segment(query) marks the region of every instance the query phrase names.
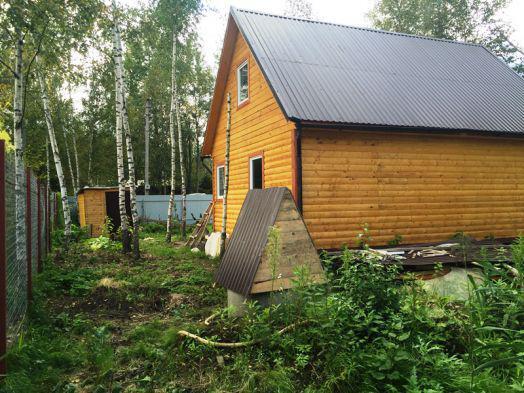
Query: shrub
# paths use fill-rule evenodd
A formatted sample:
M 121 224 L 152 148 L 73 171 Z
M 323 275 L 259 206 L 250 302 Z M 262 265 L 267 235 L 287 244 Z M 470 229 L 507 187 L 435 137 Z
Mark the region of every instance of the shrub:
M 399 279 L 399 268 L 379 263 L 374 254 L 365 247 L 360 251 L 344 251 L 339 262 L 323 261 L 334 267 L 328 270 L 328 283 L 321 285 L 307 285 L 307 272 L 302 271 L 295 288 L 285 294 L 283 303 L 266 308 L 251 304 L 245 317 L 237 321 L 218 319 L 206 334 L 210 337 L 227 334 L 223 341 L 260 340 L 256 344 L 231 354 L 232 361 L 224 367 L 229 390 L 250 391 L 329 391 L 368 392 L 522 391 L 524 366 L 524 301 L 522 282 L 518 279 L 523 273 L 524 239 L 518 239 L 511 248 L 514 266 L 507 267 L 481 262 L 486 273 L 483 282 L 478 285 L 471 279 L 471 298 L 465 303 L 453 303 L 425 292 L 419 281 L 410 276 L 403 285 Z M 197 362 L 214 354 L 217 350 L 185 340 L 185 360 Z M 286 334 L 274 334 L 285 326 L 292 327 Z M 266 385 L 257 382 L 264 378 L 268 381 Z M 219 390 L 223 382 L 215 382 Z
M 88 238 L 88 236 L 86 228 L 81 228 L 74 224 L 71 224 L 71 233 L 70 242 L 80 242 L 80 241 Z M 52 243 L 54 247 L 62 247 L 64 244 L 65 237 L 63 229 L 57 229 L 52 232 Z

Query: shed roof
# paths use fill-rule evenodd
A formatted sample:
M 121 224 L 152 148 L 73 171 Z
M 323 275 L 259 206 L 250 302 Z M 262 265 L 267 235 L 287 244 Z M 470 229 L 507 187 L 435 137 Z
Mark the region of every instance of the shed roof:
M 85 191 L 98 190 L 102 190 L 106 191 L 113 190 L 117 190 L 119 189 L 118 186 L 87 186 L 85 187 L 84 187 L 78 191 L 78 194 L 84 193 Z
M 243 295 L 249 294 L 261 258 L 267 243 L 269 227 L 274 224 L 285 192 L 290 192 L 284 186 L 265 189 L 255 189 L 248 192 L 243 204 L 233 232 L 227 246 L 219 267 L 215 275 L 216 282 L 226 288 Z
M 411 35 L 279 16 L 232 8 L 230 12 L 236 27 L 228 26 L 228 34 L 235 34 L 237 27 L 247 42 L 287 118 L 307 122 L 396 127 L 411 127 L 431 129 L 524 134 L 524 80 L 491 52 L 481 45 Z M 213 112 L 221 108 L 212 108 L 209 121 L 213 123 Z M 219 79 L 224 77 L 218 73 L 217 87 L 221 86 Z M 222 60 L 231 52 L 224 50 Z M 215 124 L 208 124 L 208 130 Z

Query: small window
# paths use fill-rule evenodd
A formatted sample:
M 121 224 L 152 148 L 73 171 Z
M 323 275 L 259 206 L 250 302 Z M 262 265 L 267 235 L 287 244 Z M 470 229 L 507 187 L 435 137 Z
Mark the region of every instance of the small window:
M 250 189 L 263 189 L 263 158 L 264 157 L 260 156 L 250 158 Z
M 222 166 L 217 166 L 217 170 L 216 177 L 217 175 L 216 182 L 216 192 L 217 198 L 223 198 L 224 196 L 225 175 L 225 168 L 222 164 Z
M 237 89 L 238 103 L 239 105 L 247 101 L 249 97 L 248 80 L 248 64 L 247 60 L 239 66 L 237 70 Z

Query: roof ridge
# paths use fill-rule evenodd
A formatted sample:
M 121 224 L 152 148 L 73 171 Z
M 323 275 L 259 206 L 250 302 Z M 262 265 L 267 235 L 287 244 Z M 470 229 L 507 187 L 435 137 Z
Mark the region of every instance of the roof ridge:
M 275 14 L 260 11 L 238 8 L 231 5 L 231 12 L 241 12 L 272 17 L 277 18 L 311 23 L 328 25 L 342 27 L 351 29 L 367 31 L 381 34 L 385 34 L 403 36 L 410 38 L 424 39 L 425 40 L 440 41 L 455 44 L 480 47 L 484 45 L 476 43 L 461 41 L 439 38 L 435 37 L 404 33 L 372 28 L 355 26 L 317 20 L 294 17 Z

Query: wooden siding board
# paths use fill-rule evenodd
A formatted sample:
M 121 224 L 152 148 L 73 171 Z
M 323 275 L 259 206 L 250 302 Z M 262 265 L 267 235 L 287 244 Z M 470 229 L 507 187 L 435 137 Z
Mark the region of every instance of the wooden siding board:
M 294 131 L 295 125 L 286 119 L 275 99 L 273 94 L 241 34 L 237 34 L 236 39 L 222 98 L 211 151 L 211 155 L 215 164 L 213 176 L 213 194 L 216 199 L 216 163 L 225 161 L 225 130 L 226 120 L 225 103 L 227 92 L 231 92 L 232 105 L 231 114 L 231 135 L 230 168 L 228 199 L 228 211 L 227 232 L 231 233 L 238 217 L 243 201 L 249 189 L 249 164 L 248 157 L 253 154 L 263 152 L 264 156 L 264 187 L 286 187 L 293 189 L 292 163 L 294 152 L 290 143 Z M 237 107 L 236 67 L 247 58 L 249 65 L 249 90 L 250 98 L 247 104 Z M 222 200 L 218 199 L 214 211 L 214 230 L 221 230 Z
M 369 226 L 374 245 L 384 245 L 396 235 L 402 235 L 404 243 L 434 242 L 446 240 L 459 230 L 478 238 L 487 236 L 506 237 L 515 236 L 524 231 L 524 141 L 516 139 L 392 133 L 322 130 L 303 130 L 302 150 L 304 218 L 317 248 L 338 248 L 345 244 L 354 247 L 356 237 L 366 222 Z
M 84 222 L 79 222 L 83 226 L 91 226 L 92 231 L 91 234 L 94 238 L 102 234 L 102 228 L 104 224 L 106 216 L 106 204 L 105 197 L 106 189 L 94 189 L 92 190 L 86 190 L 81 194 L 79 196 L 79 209 L 80 217 L 84 216 Z M 82 206 L 82 209 L 80 206 L 80 201 Z M 81 213 L 83 209 L 84 214 Z

